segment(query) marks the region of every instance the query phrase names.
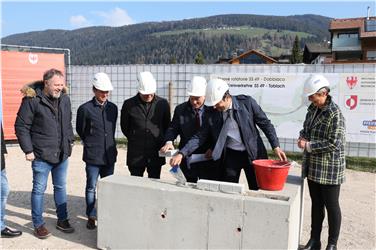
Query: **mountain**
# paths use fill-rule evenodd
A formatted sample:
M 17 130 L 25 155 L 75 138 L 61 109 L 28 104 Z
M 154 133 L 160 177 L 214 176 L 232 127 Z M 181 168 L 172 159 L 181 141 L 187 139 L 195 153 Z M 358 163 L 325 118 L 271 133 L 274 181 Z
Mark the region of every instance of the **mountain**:
M 62 48 L 69 48 L 71 52 L 71 63 L 75 65 L 141 64 L 193 63 L 196 55 L 201 51 L 207 63 L 212 63 L 220 57 L 230 57 L 234 51 L 254 49 L 262 51 L 271 56 L 276 56 L 290 51 L 296 35 L 300 38 L 300 44 L 302 48 L 306 42 L 319 42 L 330 37 L 328 30 L 330 18 L 316 15 L 272 16 L 237 14 L 221 15 L 177 21 L 150 22 L 118 27 L 91 27 L 78 29 L 70 31 L 66 30 L 49 30 L 24 33 L 7 36 L 1 39 L 3 44 L 13 44 L 31 46 Z

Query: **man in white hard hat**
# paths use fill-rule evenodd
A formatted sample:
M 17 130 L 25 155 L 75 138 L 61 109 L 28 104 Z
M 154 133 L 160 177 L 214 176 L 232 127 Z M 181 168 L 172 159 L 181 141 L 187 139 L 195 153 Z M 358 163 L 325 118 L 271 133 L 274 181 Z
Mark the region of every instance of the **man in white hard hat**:
M 173 142 L 179 134 L 180 137 L 179 149 L 182 149 L 188 141 L 200 128 L 207 119 L 208 107 L 204 105 L 206 87 L 207 83 L 205 78 L 198 76 L 194 76 L 187 88 L 187 95 L 190 97 L 188 101 L 176 106 L 171 124 L 166 133 L 165 138 L 166 144 L 161 148 L 161 152 L 165 152 L 168 150 L 174 149 Z M 206 154 L 208 160 L 191 164 L 188 163 L 186 157 L 182 162 L 180 166 L 188 182 L 197 182 L 198 179 L 206 179 L 217 180 L 219 177 L 219 167 L 215 167 L 214 163 L 211 159 L 210 141 L 207 141 L 206 143 L 194 151 L 193 154 Z
M 114 166 L 117 156 L 117 152 L 115 138 L 115 132 L 118 113 L 118 109 L 116 105 L 108 100 L 109 92 L 113 90 L 113 86 L 109 77 L 106 73 L 95 73 L 92 83 L 92 89 L 94 96 L 91 100 L 81 105 L 77 111 L 76 130 L 82 141 L 84 146 L 83 155 L 83 160 L 86 164 L 86 186 L 85 190 L 86 208 L 86 214 L 88 218 L 86 227 L 90 230 L 95 229 L 96 213 L 95 205 L 96 193 L 96 188 L 98 177 L 102 178 L 114 174 Z
M 127 159 L 128 168 L 132 176 L 143 176 L 146 168 L 149 178 L 160 178 L 161 166 L 165 164 L 165 158 L 158 155 L 159 149 L 163 146 L 165 133 L 169 125 L 171 117 L 170 112 L 170 108 L 167 100 L 156 95 L 156 81 L 151 72 L 146 71 L 138 73 L 138 95 L 124 101 L 121 112 L 121 127 L 123 134 L 128 138 Z
M 330 90 L 330 86 L 329 82 L 323 75 L 315 74 L 310 77 L 305 84 L 304 89 L 304 96 L 311 102 L 297 143 L 299 148 L 303 149 L 303 166 L 306 171 L 310 196 L 312 201 L 311 212 L 311 233 L 310 240 L 302 249 L 306 250 L 321 249 L 321 237 L 322 225 L 325 215 L 324 210 L 327 210 L 329 230 L 326 250 L 333 250 L 337 249 L 337 243 L 340 231 L 341 223 L 341 211 L 339 203 L 340 188 L 345 179 L 345 147 L 346 139 L 345 120 L 338 106 L 333 101 L 329 94 Z
M 213 79 L 208 82 L 206 93 L 206 105 L 214 107 L 217 112 L 213 112 L 205 126 L 181 149 L 177 155 L 172 158 L 170 164 L 175 165 L 179 164 L 184 156 L 190 155 L 194 150 L 207 141 L 211 136 L 215 142 L 213 146 L 212 157 L 214 161 L 221 160 L 223 164 L 223 180 L 230 182 L 238 182 L 239 180 L 241 169 L 244 169 L 250 190 L 258 190 L 258 186 L 253 166 L 252 161 L 256 159 L 267 159 L 267 152 L 257 128 L 258 127 L 262 130 L 268 139 L 276 155 L 283 161 L 287 160 L 285 153 L 280 148 L 278 139 L 274 127 L 261 108 L 252 97 L 244 95 L 231 96 L 229 92 L 229 87 L 227 83 L 220 79 Z

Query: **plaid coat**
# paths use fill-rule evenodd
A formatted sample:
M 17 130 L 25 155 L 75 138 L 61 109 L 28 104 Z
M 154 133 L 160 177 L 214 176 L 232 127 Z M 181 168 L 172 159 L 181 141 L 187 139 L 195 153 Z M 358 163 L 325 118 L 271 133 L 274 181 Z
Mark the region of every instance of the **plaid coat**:
M 317 183 L 327 185 L 335 185 L 342 184 L 345 180 L 345 120 L 338 106 L 332 101 L 330 96 L 328 95 L 327 104 L 315 118 L 316 111 L 317 113 L 319 109 L 312 104 L 309 106 L 307 115 L 303 125 L 303 130 L 300 131 L 300 137 L 305 139 L 310 142 L 311 149 L 312 149 L 311 153 L 304 151 L 303 160 L 303 166 L 306 170 L 308 179 Z

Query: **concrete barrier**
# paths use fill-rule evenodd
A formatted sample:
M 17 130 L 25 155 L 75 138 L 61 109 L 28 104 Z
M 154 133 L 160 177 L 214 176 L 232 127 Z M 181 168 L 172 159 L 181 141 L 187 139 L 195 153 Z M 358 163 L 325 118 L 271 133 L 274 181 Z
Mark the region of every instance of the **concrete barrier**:
M 301 179 L 298 171 L 291 168 L 287 182 L 283 190 L 278 192 L 264 191 L 249 191 L 244 194 L 230 194 L 200 190 L 196 189 L 194 184 L 182 187 L 167 181 L 128 176 L 112 176 L 101 179 L 98 185 L 98 238 L 97 246 L 101 249 L 231 249 L 297 249 L 299 240 L 299 228 Z

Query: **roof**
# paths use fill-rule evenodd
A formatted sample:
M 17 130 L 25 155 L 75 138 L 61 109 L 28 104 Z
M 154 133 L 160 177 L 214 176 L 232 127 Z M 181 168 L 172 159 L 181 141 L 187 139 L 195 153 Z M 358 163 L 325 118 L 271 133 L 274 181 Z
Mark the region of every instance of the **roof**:
M 360 18 L 355 18 L 337 19 L 333 19 L 330 24 L 329 31 L 337 30 L 359 29 L 360 38 L 375 37 L 376 37 L 376 31 L 366 32 L 365 29 L 365 22 L 366 18 L 364 17 L 358 17 Z M 369 20 L 376 20 L 376 16 L 372 16 L 374 17 L 369 17 Z
M 270 61 L 274 63 L 277 63 L 277 61 L 271 57 L 268 56 L 264 54 L 263 53 L 256 50 L 250 50 L 228 61 L 230 63 L 231 63 L 236 60 L 238 60 L 251 54 L 255 54 L 261 57 L 265 60 Z
M 331 53 L 330 44 L 326 43 L 307 43 L 305 45 L 307 49 L 310 53 L 321 53 L 319 54 L 326 53 Z

